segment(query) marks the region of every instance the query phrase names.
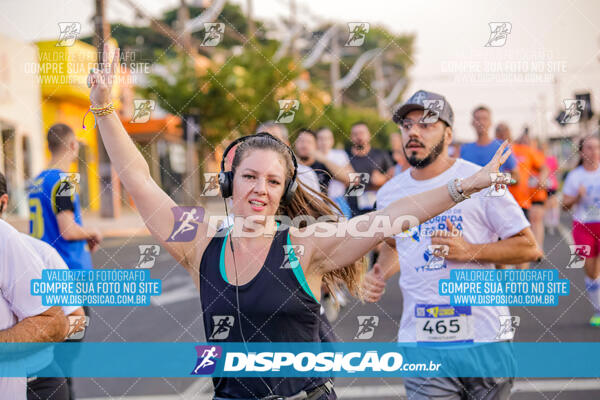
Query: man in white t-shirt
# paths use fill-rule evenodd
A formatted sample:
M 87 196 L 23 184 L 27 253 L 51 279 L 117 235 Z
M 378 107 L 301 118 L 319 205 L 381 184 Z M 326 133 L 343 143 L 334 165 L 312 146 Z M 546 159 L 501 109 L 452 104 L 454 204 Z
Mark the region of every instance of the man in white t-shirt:
M 55 342 L 64 340 L 67 330 L 67 320 L 60 306 L 50 307 L 42 305 L 41 296 L 32 296 L 30 290 L 30 283 L 32 279 L 41 279 L 42 261 L 23 240 L 21 234 L 4 221 L 0 219 L 0 342 Z M 7 398 L 18 400 L 26 400 L 26 378 L 8 378 L 2 377 L 0 381 L 0 393 Z
M 388 278 L 401 270 L 399 283 L 403 296 L 403 310 L 397 341 L 424 345 L 433 343 L 450 345 L 458 343 L 499 341 L 500 316 L 510 316 L 507 306 L 461 306 L 459 310 L 450 305 L 448 296 L 439 296 L 438 285 L 440 279 L 449 279 L 451 268 L 495 269 L 495 264 L 516 264 L 537 259 L 541 255 L 526 218 L 508 190 L 501 196 L 487 196 L 488 190 L 479 192 L 445 212 L 418 226 L 395 237 L 392 247 L 384 245 L 377 266 L 368 273 L 365 285 L 368 301 L 378 301 Z M 377 194 L 377 207 L 381 210 L 395 200 L 440 186 L 454 178 L 465 178 L 481 168 L 465 160 L 450 158 L 447 149 L 452 140 L 453 112 L 445 98 L 435 93 L 420 91 L 397 110 L 393 118 L 401 130 L 404 152 L 411 167 L 384 184 Z M 497 378 L 458 378 L 405 378 L 404 382 L 410 399 L 442 398 L 446 399 L 479 398 L 482 393 L 487 393 L 486 399 L 505 399 L 510 392 L 513 380 Z M 426 108 L 424 100 L 442 100 L 444 105 L 436 122 L 422 122 Z M 443 319 L 446 329 L 430 329 Z M 443 310 L 444 314 L 456 317 L 442 318 L 432 310 Z M 443 249 L 442 256 L 435 249 Z
M 27 384 L 28 388 L 28 396 L 35 398 L 45 398 L 51 395 L 54 400 L 69 399 L 69 389 L 65 378 L 55 377 L 30 377 Z M 21 232 L 21 238 L 25 244 L 30 246 L 33 250 L 35 254 L 39 256 L 42 262 L 42 269 L 68 269 L 68 267 L 58 252 L 51 246 L 47 243 L 32 237 Z M 66 337 L 70 336 L 80 330 L 81 324 L 75 324 L 75 319 L 85 318 L 85 314 L 82 306 L 62 306 L 63 314 L 67 316 L 66 325 L 67 332 Z M 9 199 L 5 176 L 0 172 L 0 219 L 4 218 L 5 211 L 8 209 Z M 46 367 L 53 361 L 53 353 L 50 347 L 37 354 L 36 357 L 39 361 L 32 372 Z

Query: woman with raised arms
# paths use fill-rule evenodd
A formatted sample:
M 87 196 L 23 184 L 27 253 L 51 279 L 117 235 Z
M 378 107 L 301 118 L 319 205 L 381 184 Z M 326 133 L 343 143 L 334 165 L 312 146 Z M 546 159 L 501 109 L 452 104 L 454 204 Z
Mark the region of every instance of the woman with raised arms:
M 358 295 L 364 271 L 363 256 L 384 239 L 430 219 L 455 205 L 469 195 L 492 185 L 508 183 L 508 178 L 496 172 L 511 152 L 504 143 L 489 164 L 473 175 L 461 181 L 454 181 L 433 190 L 401 199 L 380 210 L 361 216 L 361 222 L 357 224 L 352 219 L 314 223 L 354 225 L 363 232 L 375 219 L 390 218 L 388 232 L 367 237 L 352 234 L 343 226 L 317 226 L 307 236 L 305 228 L 277 226 L 272 216 L 283 215 L 292 219 L 299 215 L 319 216 L 336 214 L 331 201 L 322 195 L 307 191 L 295 178 L 295 160 L 289 147 L 266 133 L 245 138 L 235 147 L 231 173 L 220 179 L 223 192 L 223 180 L 227 180 L 225 197 L 232 196 L 232 212 L 237 220 L 252 217 L 253 227 L 244 226 L 237 230 L 243 234 L 215 235 L 206 223 L 199 221 L 194 239 L 187 242 L 169 241 L 176 220 L 171 209 L 178 206 L 152 179 L 147 163 L 128 135 L 115 112 L 111 112 L 111 88 L 115 70 L 118 66 L 119 50 L 115 51 L 113 62 L 108 64 L 106 47 L 103 53 L 105 70 L 92 70 L 88 78 L 91 106 L 97 120 L 97 125 L 113 166 L 151 233 L 190 274 L 200 292 L 206 337 L 210 342 L 319 342 L 319 304 L 322 282 L 332 290 L 338 282 L 343 282 L 354 295 Z M 337 398 L 328 378 L 214 378 L 215 399 L 251 399 L 294 395 L 304 391 L 311 400 Z M 347 232 L 343 235 L 317 237 L 318 231 Z M 262 234 L 257 235 L 247 230 L 255 228 L 262 216 Z M 408 215 L 413 216 L 401 225 L 393 222 Z

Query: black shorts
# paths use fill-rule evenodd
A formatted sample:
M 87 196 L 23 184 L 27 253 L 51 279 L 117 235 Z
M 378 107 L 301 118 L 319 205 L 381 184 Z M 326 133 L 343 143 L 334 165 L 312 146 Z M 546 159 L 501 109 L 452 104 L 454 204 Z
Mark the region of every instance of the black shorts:
M 557 192 L 557 190 L 555 189 L 549 189 L 547 190 L 548 196 L 549 197 L 550 197 L 554 196 Z
M 529 220 L 529 210 L 525 208 L 522 208 L 522 210 L 527 220 Z
M 545 202 L 546 201 L 532 201 L 532 206 L 535 205 L 537 205 L 544 206 Z

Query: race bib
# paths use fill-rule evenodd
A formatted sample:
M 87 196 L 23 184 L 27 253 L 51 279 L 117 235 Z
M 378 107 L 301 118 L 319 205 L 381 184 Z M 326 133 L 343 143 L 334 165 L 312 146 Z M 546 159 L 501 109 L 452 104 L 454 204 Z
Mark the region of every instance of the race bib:
M 473 318 L 470 306 L 433 305 L 423 304 L 417 304 L 415 307 L 416 331 L 416 338 L 417 342 L 426 343 L 464 343 L 473 342 L 474 336 Z
M 373 209 L 376 201 L 376 192 L 374 191 L 365 191 L 362 195 L 357 198 L 357 205 L 359 210 L 368 210 Z

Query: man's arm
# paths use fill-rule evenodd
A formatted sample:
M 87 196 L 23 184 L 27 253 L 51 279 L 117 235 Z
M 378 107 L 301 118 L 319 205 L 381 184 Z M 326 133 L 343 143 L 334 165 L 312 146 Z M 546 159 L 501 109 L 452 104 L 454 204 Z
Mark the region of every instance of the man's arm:
M 543 256 L 543 252 L 539 249 L 530 227 L 526 228 L 514 235 L 505 239 L 489 243 L 477 244 L 467 242 L 453 226 L 448 220 L 446 220 L 449 231 L 438 231 L 434 233 L 431 241 L 433 245 L 440 245 L 447 246 L 448 252 L 445 258 L 452 261 L 463 262 L 471 262 L 503 264 L 517 264 L 529 262 L 537 260 Z
M 382 270 L 383 278 L 386 280 L 401 271 L 400 270 L 399 256 L 396 247 L 395 239 L 391 238 L 388 238 L 381 244 L 379 256 L 376 264 L 380 266 Z
M 400 271 L 400 265 L 394 239 L 388 238 L 381 244 L 380 251 L 377 263 L 373 267 L 366 275 L 362 285 L 363 296 L 366 301 L 371 302 L 376 302 L 380 300 L 385 291 L 386 280 Z
M 42 313 L 31 317 L 26 318 L 8 329 L 0 330 L 0 343 L 29 342 L 59 342 L 63 341 L 67 332 L 68 323 L 61 307 L 54 306 Z
M 80 240 L 88 240 L 93 239 L 99 235 L 98 231 L 95 229 L 85 228 L 76 223 L 73 211 L 61 211 L 56 216 L 59 229 L 61 235 L 64 239 L 69 241 Z

